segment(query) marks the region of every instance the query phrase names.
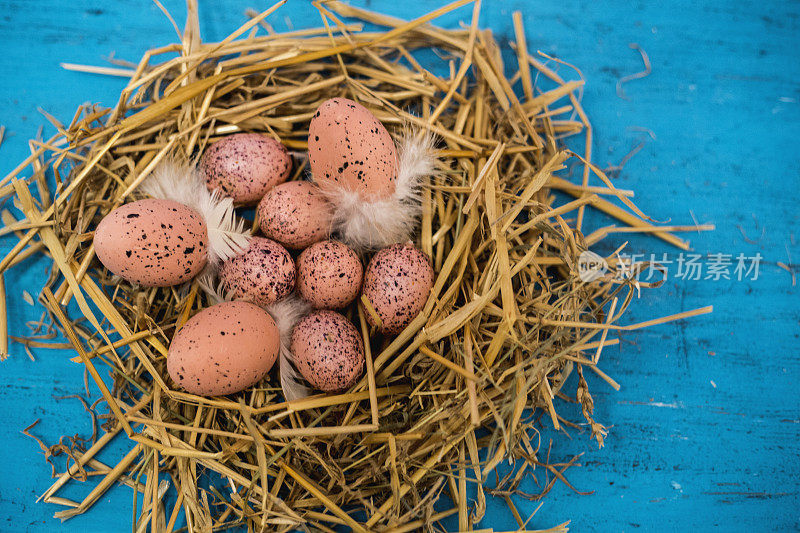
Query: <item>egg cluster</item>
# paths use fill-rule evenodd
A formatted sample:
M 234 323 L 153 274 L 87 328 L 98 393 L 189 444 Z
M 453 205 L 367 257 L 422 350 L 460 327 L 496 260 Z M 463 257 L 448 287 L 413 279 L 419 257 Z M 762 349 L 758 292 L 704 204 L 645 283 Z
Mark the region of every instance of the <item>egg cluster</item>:
M 200 274 L 204 281 L 217 280 L 225 300 L 199 312 L 178 329 L 169 348 L 167 367 L 173 381 L 190 393 L 207 396 L 232 394 L 259 383 L 280 357 L 282 385 L 288 372 L 298 371 L 310 388 L 326 392 L 342 391 L 354 385 L 365 371 L 364 339 L 349 318 L 359 297 L 367 311 L 367 320 L 375 330 L 388 335 L 400 333 L 422 310 L 433 287 L 434 273 L 429 258 L 409 241 L 419 211 L 414 199 L 421 176 L 432 169 L 432 161 L 398 148 L 390 134 L 378 119 L 358 102 L 336 97 L 320 105 L 309 125 L 308 156 L 311 180 L 292 178 L 292 157 L 281 143 L 266 135 L 251 133 L 229 135 L 212 143 L 202 155 L 197 169 L 186 167 L 161 172 L 142 191 L 153 197 L 126 204 L 110 212 L 98 225 L 93 239 L 97 256 L 108 270 L 126 281 L 146 287 L 166 287 L 187 283 Z M 235 212 L 236 206 L 256 206 L 254 231 L 248 231 Z M 283 388 L 287 400 L 297 397 Z

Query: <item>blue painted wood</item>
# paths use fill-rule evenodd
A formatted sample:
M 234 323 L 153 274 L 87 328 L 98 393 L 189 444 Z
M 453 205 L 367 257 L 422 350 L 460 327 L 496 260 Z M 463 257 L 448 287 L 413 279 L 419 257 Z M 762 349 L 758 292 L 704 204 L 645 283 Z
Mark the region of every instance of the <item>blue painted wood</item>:
M 800 458 L 800 403 L 797 392 L 800 363 L 798 288 L 776 262 L 799 263 L 798 226 L 800 107 L 800 5 L 795 2 L 745 0 L 736 2 L 541 0 L 537 2 L 486 0 L 482 20 L 502 42 L 512 40 L 511 11 L 523 10 L 530 49 L 554 54 L 581 67 L 587 81 L 584 102 L 596 130 L 595 158 L 600 165 L 617 164 L 642 137 L 641 127 L 656 135 L 624 168 L 616 184 L 637 190 L 636 202 L 656 219 L 717 224 L 716 232 L 690 236 L 697 253 L 763 255 L 758 281 L 690 281 L 671 278 L 662 289 L 644 292 L 625 319 L 630 323 L 714 303 L 715 311 L 711 316 L 623 334 L 620 347 L 605 349 L 602 368 L 623 385 L 618 393 L 590 375 L 599 420 L 613 425 L 605 448 L 598 451 L 584 433 L 571 431 L 572 439 L 554 439 L 550 459 L 559 460 L 584 451 L 583 467 L 567 471 L 571 482 L 580 490 L 595 490 L 593 496 L 578 496 L 559 483 L 529 525 L 545 528 L 571 518 L 575 531 L 658 531 L 673 530 L 784 531 L 800 529 Z M 136 61 L 147 48 L 174 40 L 174 34 L 157 7 L 146 2 L 85 0 L 0 0 L 0 33 L 4 44 L 0 60 L 0 123 L 8 128 L 0 153 L 0 174 L 4 174 L 28 153 L 26 142 L 44 122 L 37 107 L 68 121 L 77 105 L 87 101 L 112 104 L 123 86 L 123 80 L 63 71 L 58 61 L 101 65 L 106 55 Z M 38 418 L 34 433 L 51 443 L 66 431 L 92 432 L 78 400 L 54 398 L 82 392 L 82 370 L 58 351 L 37 350 L 35 363 L 15 344 L 10 358 L 0 365 L 0 423 L 4 427 L 0 450 L 0 531 L 54 531 L 56 506 L 33 503 L 51 475 L 35 443 L 19 431 Z M 90 513 L 63 523 L 62 531 L 128 531 L 131 513 L 130 490 L 124 487 L 110 490 Z M 20 296 L 23 288 L 35 295 L 45 274 L 45 261 L 32 261 L 7 273 L 11 334 L 26 334 L 25 322 L 38 319 L 41 309 L 28 306 Z M 242 23 L 244 7 L 265 7 L 262 1 L 201 1 L 201 23 L 204 39 L 220 39 Z M 317 25 L 317 17 L 308 3 L 295 0 L 270 20 L 277 29 Z M 354 2 L 407 18 L 427 12 L 440 2 Z M 653 62 L 651 76 L 625 84 L 626 101 L 615 95 L 617 79 L 641 69 L 640 56 L 627 45 L 638 42 Z M 517 528 L 502 503 L 490 501 L 485 526 L 500 529 Z M 630 252 L 677 252 L 655 239 L 631 237 Z M 79 500 L 89 486 L 72 486 L 63 495 Z M 179 1 L 165 2 L 180 22 L 185 14 Z M 450 26 L 470 15 L 464 9 L 441 23 Z M 537 504 L 517 498 L 523 516 L 532 512 Z M 610 221 L 594 214 L 586 221 L 595 228 Z M 122 446 L 100 455 L 111 463 Z M 564 77 L 574 77 L 566 67 L 559 67 Z M 12 242 L 2 238 L 3 254 Z M 552 430 L 542 432 L 546 446 Z

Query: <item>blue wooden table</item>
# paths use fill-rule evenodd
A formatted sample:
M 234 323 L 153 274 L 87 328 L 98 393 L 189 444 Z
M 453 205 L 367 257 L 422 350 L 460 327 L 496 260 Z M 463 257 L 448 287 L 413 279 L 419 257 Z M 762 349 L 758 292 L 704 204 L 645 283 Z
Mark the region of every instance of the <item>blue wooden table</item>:
M 559 483 L 528 525 L 543 529 L 570 519 L 575 531 L 667 531 L 671 530 L 784 531 L 800 529 L 800 394 L 800 291 L 780 262 L 800 275 L 800 149 L 800 3 L 768 0 L 704 1 L 485 0 L 481 24 L 492 29 L 501 43 L 513 40 L 512 11 L 523 10 L 530 49 L 554 54 L 582 68 L 586 81 L 584 104 L 595 129 L 595 160 L 602 166 L 617 165 L 634 146 L 646 142 L 617 177 L 617 186 L 636 190 L 636 203 L 655 218 L 677 224 L 712 223 L 717 231 L 688 236 L 708 275 L 713 254 L 731 254 L 730 279 L 681 279 L 677 251 L 650 237 L 630 237 L 630 253 L 668 253 L 670 278 L 662 289 L 644 292 L 625 319 L 631 323 L 712 304 L 714 314 L 624 334 L 620 346 L 605 349 L 603 369 L 623 385 L 617 393 L 596 378 L 592 382 L 598 420 L 612 425 L 605 449 L 597 450 L 584 432 L 553 440 L 551 460 L 583 452 L 582 467 L 568 470 L 570 480 L 579 490 L 595 490 L 592 496 L 579 496 Z M 27 141 L 45 121 L 38 108 L 68 122 L 77 106 L 87 101 L 114 104 L 125 80 L 64 71 L 59 61 L 100 65 L 108 55 L 136 62 L 147 48 L 174 41 L 173 29 L 153 3 L 129 0 L 0 0 L 0 124 L 7 128 L 0 152 L 0 175 L 4 175 L 28 154 Z M 0 531 L 130 531 L 131 490 L 115 487 L 88 513 L 60 525 L 52 516 L 57 506 L 34 502 L 51 478 L 37 444 L 20 432 L 38 418 L 34 433 L 51 444 L 64 432 L 92 433 L 79 400 L 61 397 L 83 393 L 82 367 L 67 361 L 65 352 L 37 350 L 32 362 L 19 344 L 12 344 L 10 358 L 0 364 Z M 42 309 L 25 303 L 22 290 L 37 295 L 47 264 L 32 260 L 6 274 L 11 335 L 26 334 L 25 322 L 38 319 Z M 219 40 L 244 22 L 245 7 L 266 8 L 264 1 L 200 1 L 203 39 Z M 292 0 L 269 21 L 279 30 L 320 24 L 317 15 L 305 0 Z M 370 0 L 355 3 L 408 19 L 433 9 L 441 2 Z M 485 527 L 516 530 L 516 524 L 501 502 L 490 502 Z M 652 74 L 624 85 L 625 100 L 617 95 L 617 80 L 642 69 L 642 58 L 629 44 L 638 43 L 651 59 Z M 757 280 L 750 271 L 739 281 L 734 271 L 737 255 L 761 258 Z M 467 8 L 438 22 L 449 27 L 470 16 Z M 178 1 L 164 2 L 182 25 L 185 10 Z M 66 489 L 64 496 L 80 499 L 89 486 Z M 525 517 L 539 504 L 516 500 Z M 609 224 L 603 216 L 589 216 L 588 227 Z M 113 463 L 114 448 L 100 456 Z M 13 243 L 0 239 L 3 255 Z

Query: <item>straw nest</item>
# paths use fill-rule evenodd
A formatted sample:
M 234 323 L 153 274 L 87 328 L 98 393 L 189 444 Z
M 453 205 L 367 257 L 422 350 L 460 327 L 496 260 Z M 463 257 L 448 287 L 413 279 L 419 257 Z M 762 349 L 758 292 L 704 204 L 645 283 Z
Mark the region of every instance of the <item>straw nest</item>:
M 84 69 L 132 77 L 114 108 L 81 107 L 67 126 L 52 120 L 59 132 L 49 140 L 32 142 L 32 155 L 0 183 L 3 196 L 12 196 L 24 219 L 3 212 L 6 233 L 15 232 L 20 241 L 0 263 L 3 272 L 34 254 L 47 254 L 55 266 L 39 298 L 51 318 L 100 390 L 108 409 L 102 429 L 87 442 L 73 439 L 46 451 L 69 455 L 68 468 L 42 497 L 66 507 L 55 515 L 63 519 L 85 512 L 115 481 L 129 484 L 142 505 L 133 530 L 174 531 L 184 519 L 189 531 L 210 531 L 244 523 L 252 530 L 305 530 L 408 531 L 428 528 L 455 513 L 462 531 L 483 518 L 486 492 L 505 498 L 524 530 L 524 524 L 510 499 L 524 478 L 542 470 L 541 498 L 571 464 L 546 465 L 538 452 L 536 412 L 557 429 L 570 422 L 558 416 L 554 399 L 571 395 L 580 404 L 588 430 L 601 446 L 607 429 L 592 418 L 593 404 L 584 375 L 587 371 L 618 387 L 598 366 L 603 348 L 618 343 L 612 332 L 706 312 L 701 310 L 633 326 L 616 325 L 638 288 L 649 286 L 630 274 L 581 281 L 578 264 L 581 253 L 613 231 L 644 231 L 684 248 L 686 243 L 651 222 L 591 161 L 591 128 L 580 104 L 581 81 L 564 81 L 555 70 L 558 60 L 527 52 L 520 14 L 515 14 L 515 65 L 503 65 L 501 51 L 490 33 L 477 27 L 480 1 L 462 30 L 442 30 L 428 24 L 435 17 L 469 2 L 462 0 L 409 23 L 333 2 L 318 5 L 326 27 L 275 35 L 264 19 L 280 5 L 261 13 L 220 43 L 200 43 L 196 7 L 191 1 L 182 43 L 151 50 L 132 69 Z M 437 278 L 424 311 L 396 338 L 385 338 L 369 331 L 361 303 L 347 312 L 364 336 L 368 360 L 366 376 L 348 392 L 284 402 L 275 375 L 242 393 L 223 398 L 199 397 L 177 390 L 166 373 L 167 347 L 177 327 L 209 303 L 197 282 L 174 288 L 145 290 L 113 278 L 94 257 L 91 232 L 106 213 L 130 199 L 137 186 L 166 158 L 182 156 L 195 161 L 211 140 L 237 131 L 259 131 L 276 137 L 298 155 L 297 175 L 303 174 L 308 122 L 320 102 L 336 95 L 360 100 L 396 135 L 407 125 L 434 133 L 438 143 L 438 176 L 425 186 L 417 244 L 432 258 Z M 56 495 L 62 485 L 93 473 L 103 480 L 78 503 Z M 623 223 L 585 236 L 581 229 L 585 207 L 598 208 Z M 114 466 L 103 465 L 94 456 L 116 436 L 130 439 L 129 452 Z M 511 458 L 520 467 L 484 488 L 484 483 L 502 460 Z M 36 347 L 53 337 L 41 332 L 20 342 Z M 560 390 L 570 372 L 578 373 L 577 391 Z M 357 18 L 390 29 L 380 32 L 364 31 Z M 580 155 L 565 149 L 564 138 L 580 135 L 570 146 L 582 146 Z M 554 189 L 576 198 L 555 207 Z M 554 175 L 569 165 L 578 171 L 574 180 Z M 605 258 L 612 268 L 627 266 L 614 255 Z M 67 316 L 68 303 L 76 302 L 81 316 Z M 158 64 L 160 55 L 178 55 Z

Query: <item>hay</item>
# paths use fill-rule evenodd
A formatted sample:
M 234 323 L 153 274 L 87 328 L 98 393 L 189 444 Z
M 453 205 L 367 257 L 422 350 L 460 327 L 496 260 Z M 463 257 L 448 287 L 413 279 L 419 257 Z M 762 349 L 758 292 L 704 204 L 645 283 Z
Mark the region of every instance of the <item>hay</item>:
M 55 516 L 65 519 L 87 511 L 114 482 L 125 482 L 144 503 L 133 530 L 172 531 L 182 510 L 190 531 L 210 531 L 241 523 L 254 530 L 331 529 L 343 525 L 357 531 L 413 531 L 457 513 L 460 529 L 469 529 L 484 516 L 486 491 L 504 498 L 523 530 L 526 525 L 510 498 L 525 477 L 543 469 L 550 479 L 535 498 L 543 497 L 578 458 L 557 467 L 546 463 L 535 443 L 537 413 L 543 411 L 555 428 L 571 424 L 557 413 L 555 399 L 573 368 L 579 375 L 577 397 L 592 436 L 602 445 L 607 429 L 593 418 L 593 402 L 583 370 L 588 369 L 617 389 L 617 383 L 599 368 L 602 350 L 619 342 L 612 333 L 705 313 L 710 307 L 636 325 L 618 325 L 638 289 L 656 285 L 607 275 L 586 283 L 578 277 L 579 254 L 613 232 L 647 232 L 684 249 L 689 244 L 669 232 L 698 228 L 655 226 L 591 160 L 591 127 L 579 101 L 583 81 L 565 81 L 547 65 L 556 60 L 527 51 L 520 14 L 515 14 L 517 73 L 507 79 L 498 44 L 478 24 L 479 0 L 465 29 L 442 30 L 427 23 L 470 0 L 460 0 L 409 23 L 335 2 L 317 4 L 325 27 L 278 34 L 264 21 L 281 3 L 258 15 L 220 43 L 201 43 L 194 2 L 180 43 L 150 50 L 132 70 L 65 65 L 76 70 L 131 77 L 114 108 L 81 107 L 67 126 L 50 119 L 59 132 L 47 141 L 31 141 L 31 155 L 0 182 L 0 194 L 13 199 L 26 218 L 17 221 L 6 210 L 2 220 L 19 241 L 0 262 L 0 275 L 35 254 L 47 254 L 54 266 L 39 299 L 51 320 L 67 338 L 110 408 L 101 434 L 86 451 L 73 442 L 73 462 L 41 498 L 67 506 Z M 95 258 L 91 233 L 102 216 L 126 201 L 161 161 L 180 153 L 195 162 L 209 142 L 236 131 L 260 131 L 278 138 L 303 160 L 309 119 L 320 102 L 335 96 L 355 98 L 371 109 L 395 135 L 409 124 L 438 137 L 439 174 L 426 188 L 418 243 L 432 258 L 438 278 L 423 312 L 396 338 L 384 338 L 367 328 L 368 305 L 355 305 L 347 312 L 365 337 L 368 359 L 366 376 L 348 392 L 284 402 L 275 376 L 242 393 L 223 398 L 204 398 L 176 390 L 166 374 L 166 349 L 176 328 L 209 303 L 195 281 L 183 287 L 143 290 L 111 276 Z M 81 502 L 71 502 L 55 495 L 66 483 L 89 473 L 102 479 Z M 112 468 L 96 461 L 96 453 L 123 431 L 130 442 L 129 452 Z M 587 205 L 603 211 L 624 224 L 583 236 L 581 225 Z M 501 461 L 511 457 L 523 465 L 487 490 L 482 487 Z M 8 353 L 4 290 L 0 292 L 0 349 Z M 555 175 L 570 163 L 583 167 L 580 184 Z M 585 143 L 582 156 L 564 148 L 564 138 L 582 135 Z M 167 485 L 158 475 L 168 478 L 178 497 L 173 507 L 165 504 Z M 556 207 L 554 189 L 576 197 L 574 201 Z M 371 33 L 348 17 L 390 28 Z M 52 345 L 45 334 L 25 340 L 27 346 Z M 448 492 L 454 507 L 444 511 L 433 506 Z M 82 316 L 68 317 L 65 306 L 75 300 Z M 212 471 L 225 485 L 208 484 L 204 471 Z M 621 264 L 618 254 L 605 258 L 612 265 Z M 158 56 L 177 53 L 177 57 L 156 63 Z M 56 180 L 52 194 L 44 176 Z M 269 35 L 256 34 L 260 24 Z

